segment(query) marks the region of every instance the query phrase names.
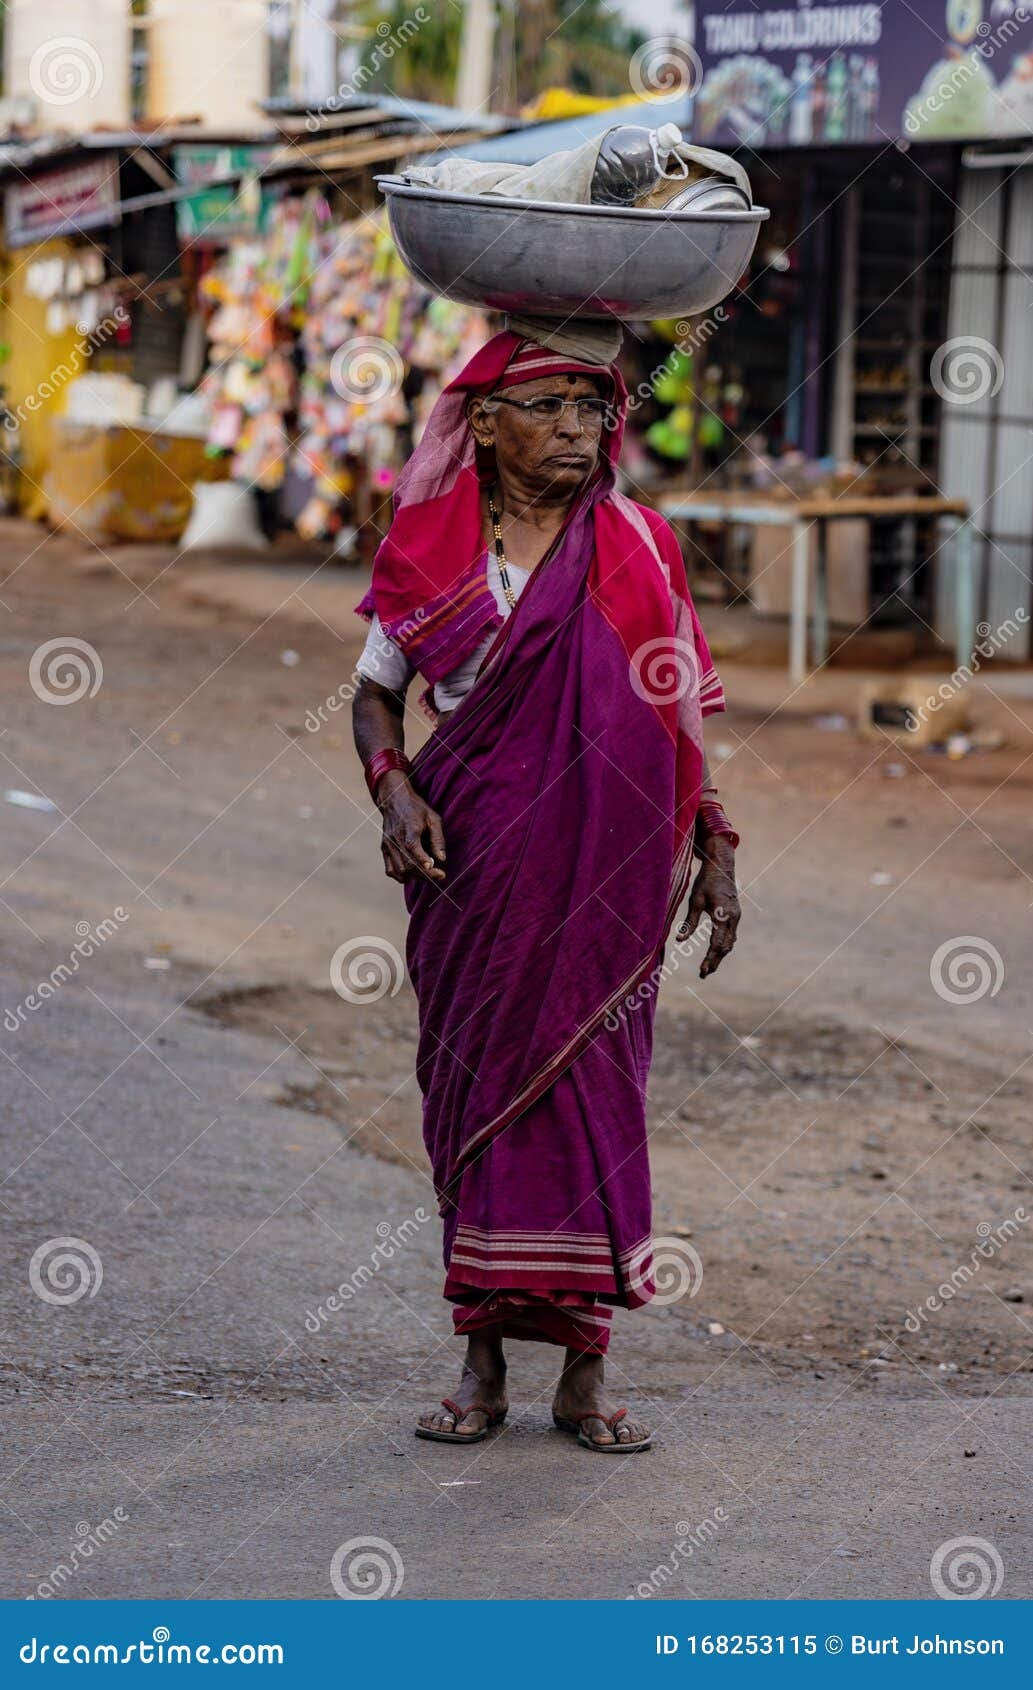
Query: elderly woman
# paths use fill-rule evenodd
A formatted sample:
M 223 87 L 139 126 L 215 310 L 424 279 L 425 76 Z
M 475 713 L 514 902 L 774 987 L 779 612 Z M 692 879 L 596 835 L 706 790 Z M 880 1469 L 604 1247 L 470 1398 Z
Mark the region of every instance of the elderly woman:
M 679 545 L 663 519 L 614 490 L 626 392 L 616 368 L 580 362 L 506 331 L 483 347 L 441 397 L 397 489 L 394 521 L 376 557 L 371 590 L 358 609 L 372 621 L 354 706 L 355 741 L 382 823 L 385 872 L 405 885 L 409 915 L 408 964 L 419 1006 L 418 1076 L 424 1099 L 424 1134 L 444 1222 L 445 1295 L 468 1349 L 456 1395 L 419 1418 L 417 1436 L 461 1444 L 479 1440 L 507 1414 L 505 1339 L 535 1339 L 566 1350 L 552 1411 L 555 1423 L 590 1450 L 618 1454 L 649 1447 L 650 1430 L 607 1396 L 603 1374 L 613 1306 L 640 1307 L 653 1293 L 645 1089 L 651 1051 L 653 991 L 636 991 L 661 964 L 666 937 L 690 881 L 694 848 L 701 860 L 680 940 L 708 913 L 713 927 L 700 974 L 710 975 L 736 940 L 735 836 L 708 782 L 701 718 L 725 706 L 688 590 Z M 410 763 L 404 752 L 405 689 L 419 670 L 436 730 Z

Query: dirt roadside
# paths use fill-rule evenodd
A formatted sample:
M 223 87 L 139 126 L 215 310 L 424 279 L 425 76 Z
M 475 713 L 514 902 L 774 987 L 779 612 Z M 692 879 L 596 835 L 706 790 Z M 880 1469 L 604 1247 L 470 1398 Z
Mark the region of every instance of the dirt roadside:
M 1031 947 L 1024 942 L 1033 892 L 1033 840 L 1027 823 L 1033 780 L 1033 703 L 976 682 L 977 723 L 1006 737 L 999 750 L 960 761 L 906 754 L 822 723 L 854 714 L 864 675 L 832 668 L 793 696 L 779 668 L 722 661 L 731 712 L 709 724 L 708 739 L 723 795 L 741 830 L 745 916 L 739 953 L 707 987 L 698 982 L 692 949 L 673 957 L 661 994 L 650 1099 L 657 1232 L 690 1237 L 705 1263 L 705 1288 L 692 1300 L 691 1315 L 796 1354 L 863 1364 L 874 1354 L 905 1373 L 910 1362 L 1006 1373 L 1033 1368 L 1033 1227 L 1020 1227 L 938 1316 L 910 1334 L 905 1317 L 981 1244 L 980 1227 L 997 1227 L 1033 1196 L 1029 1173 Z M 156 578 L 157 614 L 139 597 L 132 613 L 156 629 L 134 655 L 142 687 L 153 686 L 181 641 L 239 651 L 168 724 L 163 737 L 179 750 L 204 717 L 235 760 L 272 729 L 275 762 L 237 804 L 277 830 L 277 857 L 311 820 L 346 821 L 347 851 L 334 859 L 334 932 L 367 926 L 399 943 L 405 926 L 396 890 L 381 877 L 374 822 L 353 824 L 367 807 L 340 700 L 362 641 L 352 607 L 363 585 L 344 572 L 204 560 L 163 574 L 164 548 L 124 548 L 109 559 L 53 538 L 30 567 L 60 570 L 63 625 L 78 625 Z M 320 1067 L 283 1100 L 327 1113 L 367 1152 L 407 1166 L 423 1165 L 413 1061 L 416 1015 L 409 987 L 366 1011 L 328 990 L 325 931 L 280 923 L 273 960 L 263 953 L 268 927 L 246 939 L 261 978 L 223 996 L 221 978 L 196 995 L 219 1020 L 269 1038 L 286 1032 Z M 930 985 L 930 962 L 940 945 L 971 933 L 1002 957 L 1001 989 L 946 1002 Z M 239 934 L 203 884 L 175 921 L 175 953 L 215 961 Z M 294 814 L 277 802 L 278 784 L 310 793 Z M 203 852 L 192 846 L 172 871 L 190 880 Z M 715 648 L 736 642 L 711 618 Z M 427 726 L 414 707 L 410 732 L 421 739 Z M 132 695 L 118 709 L 136 720 Z
M 815 1356 L 853 1365 L 1009 1374 L 1033 1368 L 1033 1233 L 1015 1213 L 1033 1213 L 1029 1176 L 1030 1046 L 1023 994 L 1033 877 L 1033 844 L 1025 824 L 1033 781 L 1033 691 L 1009 674 L 972 687 L 978 729 L 1001 746 L 958 761 L 866 740 L 852 728 L 868 673 L 833 668 L 794 695 L 779 668 L 722 661 L 732 711 L 709 726 L 709 742 L 723 789 L 745 836 L 746 913 L 741 952 L 712 988 L 700 988 L 690 949 L 673 955 L 658 1015 L 650 1120 L 657 1233 L 691 1240 L 707 1266 L 700 1318 L 795 1358 Z M 259 1033 L 286 1026 L 330 1078 L 303 1088 L 305 1103 L 352 1127 L 356 1103 L 370 1114 L 354 1141 L 373 1154 L 410 1164 L 421 1156 L 417 1090 L 410 1078 L 416 1018 L 409 992 L 378 1006 L 377 1027 L 342 1016 L 332 994 L 263 989 L 212 1003 L 217 1018 Z M 184 589 L 192 602 L 265 616 L 284 598 L 282 578 L 217 567 L 202 569 Z M 288 611 L 299 626 L 333 628 L 350 662 L 359 647 L 350 616 L 355 587 L 322 577 L 301 586 Z M 949 947 L 936 975 L 958 965 L 956 938 L 984 940 L 948 987 L 961 1002 L 938 995 L 929 974 L 936 950 Z M 707 619 L 717 652 L 742 640 L 736 623 L 718 612 Z M 933 1319 L 923 1302 L 960 1265 L 961 1283 Z M 985 1243 L 1003 1223 L 1007 1248 Z M 989 946 L 1002 958 L 996 992 Z
M 407 1540 L 408 1594 L 443 1594 L 436 1515 L 406 1501 L 397 1456 L 414 1405 L 445 1387 L 433 1226 L 342 1326 L 305 1334 L 304 1311 L 365 1255 L 375 1221 L 409 1213 L 428 1198 L 412 1073 L 414 1010 L 408 987 L 375 1005 L 344 1004 L 328 987 L 329 954 L 357 932 L 405 940 L 398 890 L 386 882 L 343 715 L 318 710 L 346 684 L 362 639 L 348 614 L 358 583 L 285 573 L 271 602 L 264 570 L 167 567 L 171 553 L 128 547 L 107 559 L 19 524 L 4 524 L 3 787 L 48 794 L 56 817 L 4 805 L 4 1007 L 66 951 L 76 923 L 124 903 L 132 918 L 93 974 L 2 1041 L 14 1063 L 3 1188 L 11 1244 L 3 1365 L 15 1481 L 3 1495 L 46 1536 L 92 1487 L 64 1416 L 89 1402 L 94 1432 L 142 1484 L 174 1459 L 195 1503 L 210 1483 L 223 1503 L 205 1512 L 207 1594 L 325 1594 L 297 1518 L 244 1571 L 239 1547 L 297 1475 L 318 1469 L 343 1388 L 364 1407 L 351 1466 L 334 1481 L 357 1518 Z M 821 1562 L 808 1594 L 922 1594 L 931 1547 L 976 1522 L 1007 1552 L 1011 1596 L 1024 1554 L 1009 1514 L 1026 1479 L 1021 1448 L 1033 1333 L 1033 1205 L 1029 1147 L 1033 707 L 1013 689 L 976 683 L 979 725 L 1008 735 L 1000 750 L 964 759 L 910 758 L 814 720 L 853 708 L 859 676 L 833 668 L 793 698 L 778 669 L 721 661 L 732 708 L 709 734 L 722 793 L 741 830 L 746 911 L 740 951 L 705 987 L 686 956 L 662 986 L 650 1102 L 657 1232 L 703 1274 L 692 1295 L 619 1325 L 621 1377 L 672 1417 L 665 1454 L 616 1503 L 632 1535 L 618 1555 L 580 1525 L 552 1538 L 581 1505 L 560 1448 L 537 1454 L 549 1358 L 518 1357 L 533 1408 L 475 1470 L 502 1515 L 467 1514 L 440 1535 L 476 1595 L 536 1595 L 577 1544 L 587 1556 L 566 1594 L 617 1594 L 658 1557 L 678 1518 L 696 1520 L 714 1500 L 696 1469 L 719 1464 L 736 1499 L 756 1484 L 766 1516 L 690 1579 L 698 1594 L 787 1594 Z M 82 1304 L 82 1329 L 43 1325 L 24 1265 L 39 1236 L 103 1231 L 113 1299 Z M 104 685 L 73 711 L 42 704 L 25 684 L 29 654 L 57 634 L 87 639 L 103 657 Z M 174 1555 L 138 1538 L 134 1593 L 186 1593 L 199 1539 L 176 1519 Z M 981 940 L 989 985 L 948 1002 L 930 978 L 937 950 L 966 935 Z M 872 1550 L 884 1569 L 863 1591 L 834 1543 L 887 1498 Z M 55 1440 L 37 1476 L 30 1409 L 53 1419 Z M 514 1547 L 502 1564 L 476 1566 L 503 1515 Z M 318 1243 L 291 1180 L 334 1160 L 304 1196 L 319 1211 Z M 52 1118 L 41 1086 L 81 1123 L 103 1158 Z M 163 1030 L 137 1054 L 91 990 L 140 1037 L 156 1022 Z M 166 1421 L 178 1393 L 184 1415 L 210 1416 L 190 1434 Z M 879 1476 L 870 1490 L 867 1451 L 879 1440 Z M 199 1099 L 185 1099 L 159 1063 L 169 1064 Z M 950 1458 L 922 1467 L 949 1433 Z M 121 1189 L 112 1161 L 147 1195 Z M 266 1247 L 253 1257 L 251 1215 Z M 680 1486 L 676 1516 L 662 1493 Z

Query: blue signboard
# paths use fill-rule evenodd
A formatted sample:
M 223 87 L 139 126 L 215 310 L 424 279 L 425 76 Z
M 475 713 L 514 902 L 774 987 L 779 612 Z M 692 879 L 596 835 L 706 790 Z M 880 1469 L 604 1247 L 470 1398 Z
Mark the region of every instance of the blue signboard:
M 695 42 L 702 72 L 695 103 L 694 139 L 707 145 L 806 146 L 876 143 L 897 139 L 987 138 L 1033 134 L 1033 0 L 892 0 L 828 4 L 792 0 L 698 0 Z

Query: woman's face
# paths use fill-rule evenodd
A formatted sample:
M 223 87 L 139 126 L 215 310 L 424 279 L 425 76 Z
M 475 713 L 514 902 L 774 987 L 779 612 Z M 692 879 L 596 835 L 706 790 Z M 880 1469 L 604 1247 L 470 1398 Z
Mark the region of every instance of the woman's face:
M 603 431 L 602 419 L 580 418 L 573 406 L 566 406 L 557 418 L 540 419 L 512 404 L 486 405 L 482 395 L 471 399 L 468 414 L 478 444 L 494 448 L 500 474 L 535 493 L 573 496 L 591 475 L 598 461 Z M 603 382 L 591 376 L 545 376 L 507 389 L 491 398 L 523 402 L 547 395 L 568 399 L 603 397 Z

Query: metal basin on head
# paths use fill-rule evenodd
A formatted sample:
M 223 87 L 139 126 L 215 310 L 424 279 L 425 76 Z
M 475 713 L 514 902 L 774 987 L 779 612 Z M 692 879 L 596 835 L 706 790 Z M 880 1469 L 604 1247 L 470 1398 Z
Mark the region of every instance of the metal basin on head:
M 391 230 L 401 257 L 415 276 L 431 290 L 464 304 L 514 313 L 597 318 L 648 319 L 700 314 L 723 300 L 744 272 L 769 211 L 761 207 L 671 213 L 598 205 L 574 205 L 452 192 L 413 184 L 394 174 L 376 178 L 387 200 Z

